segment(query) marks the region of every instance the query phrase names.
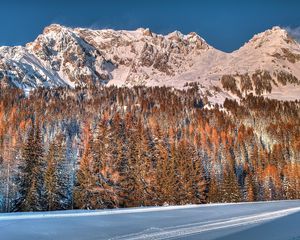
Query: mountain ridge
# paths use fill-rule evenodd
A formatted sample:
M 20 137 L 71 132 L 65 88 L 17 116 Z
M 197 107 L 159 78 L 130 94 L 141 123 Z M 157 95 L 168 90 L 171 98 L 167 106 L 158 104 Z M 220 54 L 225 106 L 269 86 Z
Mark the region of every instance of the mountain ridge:
M 212 103 L 221 103 L 227 98 L 234 98 L 238 99 L 248 94 L 261 95 L 273 98 L 288 100 L 300 99 L 300 46 L 298 42 L 288 35 L 287 31 L 279 27 L 274 27 L 256 35 L 238 49 L 230 53 L 226 53 L 216 49 L 208 44 L 204 39 L 194 32 L 185 35 L 177 31 L 164 35 L 153 33 L 149 28 L 139 28 L 135 30 L 114 30 L 110 29 L 96 30 L 85 28 L 71 28 L 56 24 L 50 24 L 34 41 L 23 46 L 9 47 L 0 47 L 0 86 L 5 87 L 9 86 L 21 88 L 26 91 L 39 87 L 71 87 L 104 84 L 122 86 L 144 85 L 149 86 L 169 86 L 177 88 L 184 88 L 196 84 L 205 97 Z

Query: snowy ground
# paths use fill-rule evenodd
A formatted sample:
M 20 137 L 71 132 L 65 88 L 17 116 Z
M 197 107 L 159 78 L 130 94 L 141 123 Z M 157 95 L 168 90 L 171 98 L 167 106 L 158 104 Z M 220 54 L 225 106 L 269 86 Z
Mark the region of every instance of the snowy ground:
M 128 239 L 226 239 L 234 240 L 235 239 L 261 239 L 300 240 L 300 200 L 298 201 L 289 201 L 267 202 L 232 204 L 224 204 L 198 205 L 159 207 L 93 211 L 69 211 L 38 213 L 22 213 L 0 214 L 0 239 L 11 240 L 11 239 L 34 240 L 53 239 L 57 240 L 80 239 L 88 240 L 109 239 L 113 240 Z

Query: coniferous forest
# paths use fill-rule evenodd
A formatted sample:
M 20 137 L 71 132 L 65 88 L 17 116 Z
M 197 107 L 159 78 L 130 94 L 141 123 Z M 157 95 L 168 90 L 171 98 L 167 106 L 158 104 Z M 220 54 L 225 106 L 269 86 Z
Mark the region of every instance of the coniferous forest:
M 226 99 L 223 106 L 209 107 L 206 99 L 202 99 L 195 86 L 185 90 L 177 90 L 165 87 L 135 87 L 131 88 L 99 87 L 68 89 L 63 88 L 51 89 L 37 89 L 26 96 L 20 89 L 0 89 L 0 212 L 27 211 L 40 211 L 66 209 L 90 209 L 199 203 L 224 202 L 257 201 L 300 198 L 300 101 L 287 102 L 249 95 L 239 101 Z

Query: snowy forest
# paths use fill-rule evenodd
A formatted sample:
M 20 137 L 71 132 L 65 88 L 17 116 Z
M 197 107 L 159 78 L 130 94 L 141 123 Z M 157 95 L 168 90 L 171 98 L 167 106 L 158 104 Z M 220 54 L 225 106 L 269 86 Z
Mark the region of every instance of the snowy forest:
M 300 198 L 300 101 L 287 102 L 249 95 L 239 101 L 226 99 L 223 106 L 210 107 L 207 99 L 201 98 L 196 85 L 183 90 L 164 87 L 96 87 L 69 89 L 64 88 L 48 89 L 36 89 L 27 96 L 23 91 L 15 89 L 0 89 L 0 212 L 29 211 L 45 211 L 67 209 L 92 209 L 183 204 L 195 204 L 217 202 L 257 201 Z

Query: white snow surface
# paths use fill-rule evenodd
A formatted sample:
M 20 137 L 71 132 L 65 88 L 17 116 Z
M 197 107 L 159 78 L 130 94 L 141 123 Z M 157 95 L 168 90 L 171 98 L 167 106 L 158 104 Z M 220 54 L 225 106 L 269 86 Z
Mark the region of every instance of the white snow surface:
M 109 239 L 113 240 L 124 239 L 132 240 L 136 239 L 270 239 L 291 240 L 300 238 L 300 230 L 299 226 L 300 218 L 300 200 L 293 201 L 282 201 L 247 203 L 225 204 L 189 205 L 181 206 L 147 207 L 125 209 L 103 210 L 90 211 L 84 210 L 26 213 L 20 213 L 0 214 L 0 227 L 1 239 L 11 240 L 26 239 L 38 240 L 49 239 Z
M 279 27 L 274 27 L 256 35 L 239 49 L 231 53 L 222 52 L 209 45 L 206 41 L 195 33 L 185 35 L 177 31 L 164 35 L 156 34 L 147 29 L 141 28 L 132 31 L 122 30 L 118 31 L 110 29 L 98 30 L 79 28 L 70 28 L 55 24 L 51 24 L 35 40 L 24 47 L 20 46 L 14 47 L 0 47 L 0 78 L 4 75 L 9 78 L 9 82 L 18 87 L 29 90 L 39 86 L 51 87 L 62 86 L 68 86 L 72 87 L 85 85 L 91 82 L 96 83 L 108 83 L 108 85 L 127 86 L 141 85 L 154 86 L 170 86 L 181 89 L 186 83 L 197 82 L 201 84 L 201 92 L 210 91 L 209 101 L 217 103 L 222 103 L 226 97 L 237 98 L 221 88 L 220 78 L 224 75 L 245 74 L 252 74 L 257 71 L 268 71 L 276 79 L 275 74 L 281 71 L 292 74 L 300 80 L 300 59 L 293 62 L 286 57 L 285 51 L 300 58 L 300 46 L 298 42 L 290 38 L 286 30 Z M 263 94 L 268 97 L 285 100 L 291 100 L 300 99 L 300 85 L 293 85 L 289 84 L 285 86 L 274 87 L 273 92 Z M 219 87 L 223 90 L 217 93 L 213 90 L 215 86 Z

